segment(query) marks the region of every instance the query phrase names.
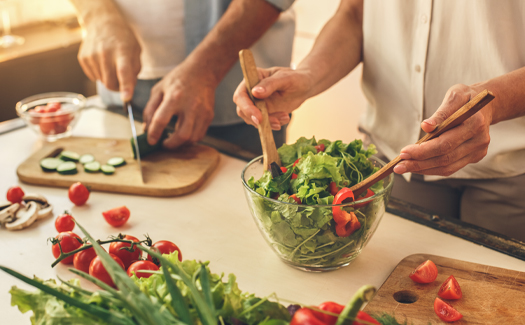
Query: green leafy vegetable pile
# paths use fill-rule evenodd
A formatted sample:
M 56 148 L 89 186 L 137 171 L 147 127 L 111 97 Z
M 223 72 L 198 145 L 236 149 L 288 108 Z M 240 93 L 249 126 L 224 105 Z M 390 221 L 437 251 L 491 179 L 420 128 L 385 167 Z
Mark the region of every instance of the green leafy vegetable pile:
M 339 237 L 335 231 L 331 205 L 334 200 L 334 193 L 329 190 L 332 182 L 339 188 L 350 187 L 367 178 L 380 168 L 371 161 L 370 157 L 377 152 L 373 144 L 364 149 L 361 139 L 355 140 L 348 144 L 338 141 L 308 139 L 301 137 L 295 144 L 283 146 L 277 149 L 285 171 L 279 175 L 272 175 L 271 171 L 265 171 L 261 178 L 257 180 L 252 176 L 246 183 L 255 192 L 247 192 L 247 196 L 252 212 L 271 245 L 284 260 L 295 265 L 317 267 L 337 266 L 346 263 L 358 254 L 375 229 L 387 203 L 389 193 L 382 192 L 384 185 L 382 180 L 372 186 L 370 190 L 379 195 L 371 202 L 358 208 L 349 206 L 342 209 L 356 214 L 361 225 L 360 229 L 346 237 Z M 298 206 L 294 197 L 299 198 L 302 204 Z M 390 191 L 390 186 L 385 191 Z

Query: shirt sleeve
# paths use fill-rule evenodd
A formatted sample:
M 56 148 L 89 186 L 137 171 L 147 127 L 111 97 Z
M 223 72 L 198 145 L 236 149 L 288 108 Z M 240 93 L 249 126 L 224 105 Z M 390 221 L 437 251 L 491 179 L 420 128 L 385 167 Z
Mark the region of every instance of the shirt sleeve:
M 266 0 L 267 2 L 271 4 L 277 8 L 281 11 L 284 11 L 291 7 L 295 0 Z

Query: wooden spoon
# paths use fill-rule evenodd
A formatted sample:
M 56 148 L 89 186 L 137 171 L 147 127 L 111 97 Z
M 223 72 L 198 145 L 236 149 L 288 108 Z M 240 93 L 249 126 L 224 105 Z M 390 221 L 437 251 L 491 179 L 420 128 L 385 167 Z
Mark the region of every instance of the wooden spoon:
M 262 147 L 263 155 L 263 160 L 264 170 L 271 170 L 271 164 L 274 162 L 280 166 L 281 162 L 277 151 L 271 127 L 269 122 L 267 106 L 264 100 L 260 100 L 252 96 L 252 90 L 259 82 L 259 78 L 254 58 L 252 53 L 248 48 L 239 52 L 240 63 L 243 73 L 247 91 L 255 106 L 260 109 L 262 116 L 258 129 Z
M 420 144 L 437 137 L 443 133 L 459 125 L 477 112 L 495 98 L 491 92 L 487 90 L 483 90 L 462 107 L 435 128 L 434 132 L 428 133 L 415 143 Z M 350 188 L 356 198 L 360 194 L 377 182 L 383 179 L 392 173 L 395 166 L 403 160 L 398 156 L 368 178 L 355 185 Z

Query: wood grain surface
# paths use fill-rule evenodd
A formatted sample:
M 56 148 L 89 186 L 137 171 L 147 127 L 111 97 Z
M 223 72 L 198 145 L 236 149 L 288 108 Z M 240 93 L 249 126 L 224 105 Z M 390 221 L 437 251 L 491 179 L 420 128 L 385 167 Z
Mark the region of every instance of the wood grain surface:
M 187 146 L 174 151 L 160 151 L 147 156 L 142 159 L 142 168 L 145 183 L 141 182 L 137 163 L 133 158 L 130 141 L 126 139 L 113 139 L 78 137 L 72 137 L 45 144 L 42 148 L 33 154 L 17 168 L 17 174 L 20 180 L 25 183 L 68 188 L 72 183 L 80 181 L 95 191 L 101 191 L 163 197 L 177 196 L 189 193 L 197 189 L 215 169 L 220 159 L 218 151 L 208 146 L 198 145 Z M 105 175 L 101 173 L 86 173 L 81 164 L 77 162 L 78 173 L 73 175 L 62 175 L 55 172 L 44 172 L 39 165 L 40 160 L 58 148 L 76 152 L 80 154 L 93 154 L 96 160 L 103 164 L 111 157 L 123 157 L 126 161 L 126 165 L 116 168 L 116 172 L 112 175 Z
M 433 304 L 441 285 L 450 275 L 454 275 L 462 289 L 463 297 L 458 300 L 445 301 L 449 303 L 463 315 L 462 319 L 452 324 L 525 324 L 525 273 L 517 271 L 462 261 L 433 255 L 415 254 L 407 257 L 399 263 L 364 310 L 368 313 L 388 313 L 395 316 L 400 323 L 406 320 L 408 324 L 444 324 L 434 312 Z M 438 277 L 432 284 L 418 284 L 409 279 L 409 274 L 419 265 L 428 259 L 432 260 L 438 268 Z M 417 298 L 414 303 L 408 302 Z

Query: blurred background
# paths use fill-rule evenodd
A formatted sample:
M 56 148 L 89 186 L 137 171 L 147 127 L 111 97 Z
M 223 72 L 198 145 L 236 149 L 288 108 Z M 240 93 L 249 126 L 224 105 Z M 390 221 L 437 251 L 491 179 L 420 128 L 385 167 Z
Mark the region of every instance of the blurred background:
M 81 93 L 87 97 L 95 94 L 95 86 L 83 73 L 76 58 L 81 39 L 81 31 L 76 18 L 74 9 L 68 0 L 0 0 L 0 37 L 12 43 L 15 36 L 23 38 L 23 43 L 7 47 L 0 46 L 0 121 L 16 118 L 15 103 L 21 99 L 34 94 L 53 91 L 67 91 Z M 294 113 L 288 131 L 288 142 L 293 142 L 300 136 L 310 137 L 315 134 L 316 138 L 341 139 L 347 142 L 362 136 L 357 129 L 358 118 L 365 106 L 365 101 L 360 87 L 361 65 L 350 74 L 326 92 L 304 103 L 302 107 Z M 294 6 L 297 19 L 297 27 L 294 45 L 293 64 L 297 65 L 307 54 L 313 45 L 315 38 L 325 23 L 333 14 L 337 8 L 340 0 L 297 0 Z

